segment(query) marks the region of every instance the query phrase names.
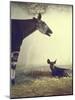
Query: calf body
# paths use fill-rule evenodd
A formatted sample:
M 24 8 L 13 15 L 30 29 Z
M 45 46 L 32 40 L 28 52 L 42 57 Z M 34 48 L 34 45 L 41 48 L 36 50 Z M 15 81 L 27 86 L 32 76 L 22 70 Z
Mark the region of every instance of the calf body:
M 52 74 L 53 76 L 57 76 L 62 77 L 63 76 L 67 76 L 66 70 L 68 69 L 59 68 L 55 66 L 54 67 L 53 71 L 52 69 Z
M 65 72 L 69 69 L 64 68 L 60 68 L 56 66 L 53 65 L 57 62 L 56 61 L 52 62 L 51 63 L 49 59 L 48 58 L 47 63 L 50 64 L 50 68 L 51 70 L 52 76 L 58 76 L 59 77 L 68 76 L 67 72 Z

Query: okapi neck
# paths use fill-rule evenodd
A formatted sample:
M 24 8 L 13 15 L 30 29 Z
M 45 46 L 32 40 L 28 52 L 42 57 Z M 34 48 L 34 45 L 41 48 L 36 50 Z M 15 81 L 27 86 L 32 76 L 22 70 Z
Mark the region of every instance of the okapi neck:
M 53 72 L 54 66 L 51 66 L 50 64 L 50 68 Z

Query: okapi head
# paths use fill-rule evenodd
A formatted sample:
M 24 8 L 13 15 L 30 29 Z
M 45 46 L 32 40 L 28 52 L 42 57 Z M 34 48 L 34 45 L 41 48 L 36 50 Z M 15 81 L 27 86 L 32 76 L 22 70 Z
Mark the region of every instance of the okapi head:
M 47 59 L 47 63 L 50 65 L 51 70 L 55 69 L 54 68 L 54 64 L 56 64 L 56 60 L 52 62 L 52 61 L 49 60 L 51 59 Z
M 52 31 L 45 22 L 41 20 L 42 17 L 40 13 L 39 12 L 37 19 L 37 24 L 36 22 L 37 26 L 36 25 L 37 29 L 38 30 L 42 33 L 48 36 L 50 36 L 51 33 L 52 35 Z

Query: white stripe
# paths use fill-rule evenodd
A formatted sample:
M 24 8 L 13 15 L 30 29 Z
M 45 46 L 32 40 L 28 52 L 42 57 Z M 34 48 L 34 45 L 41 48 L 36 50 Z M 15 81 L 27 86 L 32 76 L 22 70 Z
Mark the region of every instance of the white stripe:
M 18 62 L 11 62 L 11 65 L 15 66 L 17 63 Z
M 15 70 L 11 69 L 11 79 L 15 79 Z

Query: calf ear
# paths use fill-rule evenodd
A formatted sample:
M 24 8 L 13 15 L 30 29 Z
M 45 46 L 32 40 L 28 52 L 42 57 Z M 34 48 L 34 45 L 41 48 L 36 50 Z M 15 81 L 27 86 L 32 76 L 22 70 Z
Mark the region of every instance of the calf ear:
M 42 17 L 41 14 L 41 13 L 39 13 L 37 18 L 38 18 L 40 21 Z
M 47 58 L 47 63 L 50 64 L 50 60 L 48 59 Z
M 56 63 L 56 59 L 53 63 L 55 64 Z

